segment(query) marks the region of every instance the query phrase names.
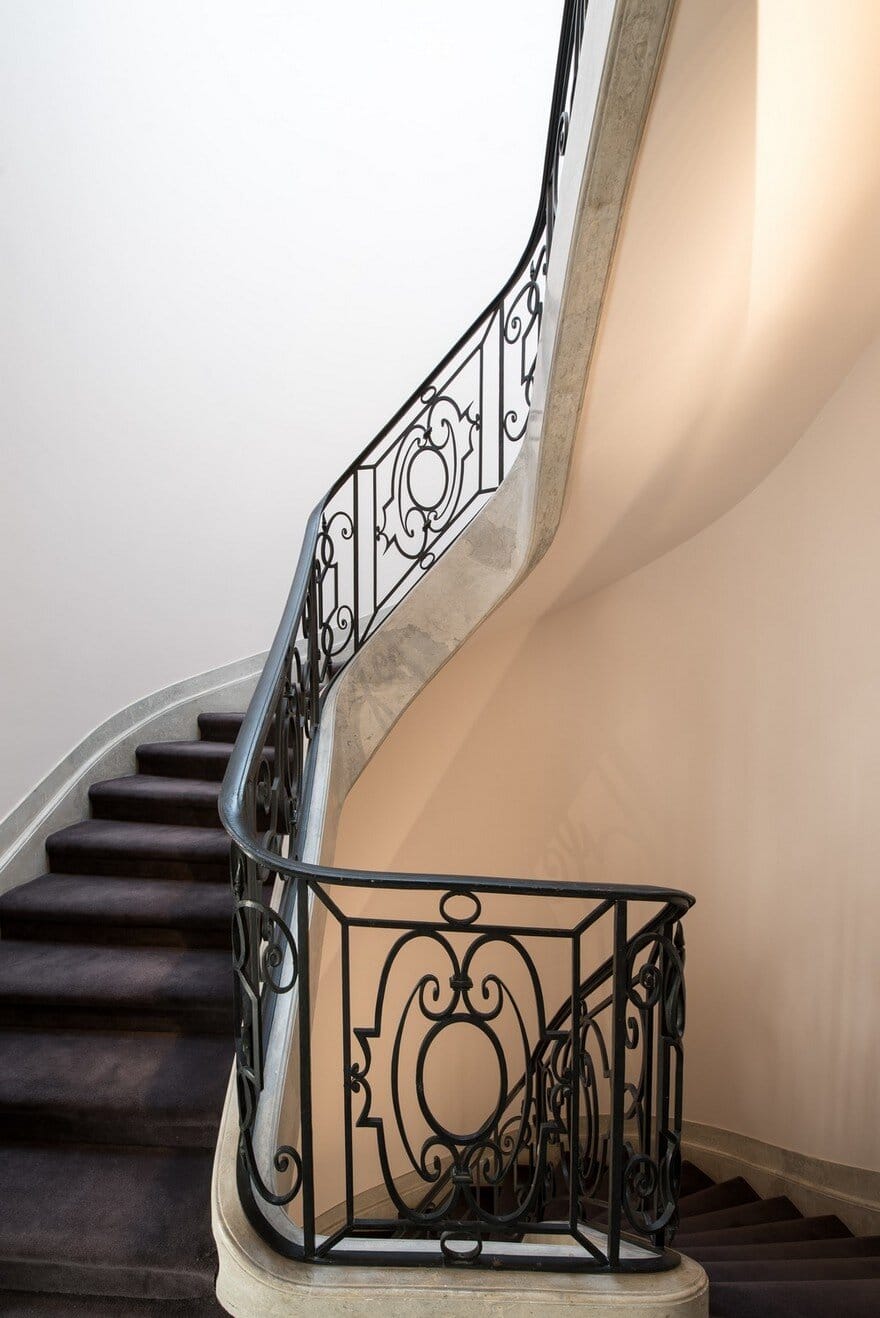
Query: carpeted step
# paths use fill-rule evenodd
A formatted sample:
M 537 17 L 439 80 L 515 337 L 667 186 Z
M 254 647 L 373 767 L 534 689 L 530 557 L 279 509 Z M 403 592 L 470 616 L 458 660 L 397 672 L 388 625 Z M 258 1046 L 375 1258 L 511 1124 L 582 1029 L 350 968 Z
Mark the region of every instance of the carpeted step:
M 229 954 L 221 950 L 184 950 L 160 948 L 99 948 L 61 943 L 16 942 L 4 939 L 0 944 L 0 1025 L 31 1029 L 43 1028 L 134 1029 L 227 1034 L 231 1024 L 231 971 Z
M 216 1261 L 208 1212 L 212 1159 L 210 1152 L 183 1150 L 124 1150 L 96 1147 L 8 1145 L 0 1147 L 0 1287 L 9 1290 L 64 1292 L 157 1299 L 212 1299 Z
M 202 739 L 206 741 L 232 743 L 236 740 L 245 716 L 243 712 L 206 712 L 199 715 L 198 722 L 199 732 Z M 274 727 L 270 729 L 269 744 L 274 743 Z
M 681 1168 L 681 1179 L 680 1202 L 684 1202 L 684 1198 L 715 1186 L 710 1177 L 692 1163 L 684 1161 Z M 599 1202 L 582 1201 L 582 1207 L 585 1211 L 585 1219 L 598 1226 L 607 1218 L 607 1190 L 608 1178 L 606 1173 L 599 1179 L 593 1199 Z M 542 1214 L 542 1220 L 547 1221 L 568 1220 L 568 1199 L 567 1194 L 555 1197 L 546 1204 Z
M 681 1166 L 680 1191 L 680 1200 L 711 1187 L 716 1184 L 708 1174 L 691 1162 L 684 1160 Z
M 220 782 L 147 774 L 136 774 L 95 783 L 89 791 L 92 815 L 96 818 L 183 825 L 218 829 L 220 825 L 218 810 Z
M 67 874 L 43 876 L 0 896 L 0 929 L 4 937 L 20 940 L 59 940 L 85 943 L 193 947 L 230 947 L 232 898 L 228 885 L 191 880 L 146 879 Z
M 699 1233 L 682 1231 L 677 1234 L 674 1242 L 675 1248 L 687 1254 L 690 1247 L 697 1248 L 703 1245 L 741 1245 L 848 1237 L 852 1234 L 838 1217 L 831 1215 L 813 1218 L 794 1218 L 784 1221 L 766 1222 L 714 1231 L 708 1230 Z
M 147 878 L 184 878 L 225 882 L 229 872 L 229 839 L 222 830 L 202 828 L 93 819 L 69 826 L 51 835 L 45 842 L 50 870 L 55 873 L 132 876 Z
M 688 1255 L 700 1262 L 735 1262 L 741 1260 L 762 1260 L 785 1259 L 801 1260 L 815 1258 L 856 1257 L 880 1257 L 880 1236 L 866 1237 L 843 1237 L 836 1238 L 807 1240 L 761 1244 L 691 1246 L 687 1251 Z
M 774 1223 L 800 1218 L 801 1214 L 787 1197 L 779 1196 L 774 1198 L 749 1202 L 687 1218 L 682 1225 L 682 1234 L 701 1234 L 733 1228 Z
M 94 1296 L 50 1295 L 42 1293 L 0 1291 L 0 1313 L 5 1318 L 220 1318 L 228 1312 L 215 1300 L 139 1300 L 120 1297 Z
M 0 1032 L 0 1126 L 4 1139 L 203 1148 L 214 1148 L 232 1057 L 232 1038 L 142 1033 L 125 1034 L 99 1031 Z
M 177 742 L 149 743 L 138 746 L 136 754 L 140 774 L 146 774 L 220 782 L 224 775 L 232 749 L 232 743 L 200 741 L 179 741 Z
M 873 1279 L 847 1281 L 831 1280 L 721 1283 L 711 1286 L 710 1311 L 711 1318 L 876 1318 L 880 1311 L 880 1281 Z
M 780 1259 L 776 1260 L 742 1260 L 735 1262 L 708 1262 L 704 1264 L 711 1285 L 746 1280 L 752 1283 L 782 1281 L 810 1281 L 829 1280 L 848 1281 L 880 1277 L 880 1257 L 864 1257 Z
M 756 1202 L 760 1198 L 752 1187 L 741 1177 L 736 1177 L 680 1197 L 679 1204 L 679 1214 L 682 1221 L 682 1230 L 686 1229 L 684 1219 L 740 1205 Z

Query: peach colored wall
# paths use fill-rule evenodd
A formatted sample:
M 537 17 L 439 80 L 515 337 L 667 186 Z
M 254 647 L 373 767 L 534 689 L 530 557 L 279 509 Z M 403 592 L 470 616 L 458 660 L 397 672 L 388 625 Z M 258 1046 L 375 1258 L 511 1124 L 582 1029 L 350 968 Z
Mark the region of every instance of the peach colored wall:
M 588 392 L 563 526 L 543 564 L 410 708 L 354 789 L 341 820 L 338 864 L 666 883 L 694 890 L 699 903 L 689 918 L 688 1117 L 834 1161 L 878 1169 L 880 849 L 880 514 L 880 242 L 880 119 L 871 54 L 880 40 L 880 6 L 855 0 L 845 6 L 682 0 L 634 188 Z

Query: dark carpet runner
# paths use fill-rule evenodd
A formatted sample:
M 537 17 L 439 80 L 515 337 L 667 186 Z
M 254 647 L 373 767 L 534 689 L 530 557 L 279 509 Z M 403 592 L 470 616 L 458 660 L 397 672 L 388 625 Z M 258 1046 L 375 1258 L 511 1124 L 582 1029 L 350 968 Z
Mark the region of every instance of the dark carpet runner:
M 210 1227 L 210 1182 L 213 1154 L 232 1054 L 229 851 L 218 817 L 219 786 L 242 716 L 223 714 L 200 717 L 201 740 L 139 747 L 137 774 L 96 784 L 90 790 L 92 818 L 57 832 L 47 841 L 48 873 L 0 897 L 0 1314 L 7 1318 L 92 1318 L 206 1318 L 223 1312 L 214 1298 L 216 1259 Z

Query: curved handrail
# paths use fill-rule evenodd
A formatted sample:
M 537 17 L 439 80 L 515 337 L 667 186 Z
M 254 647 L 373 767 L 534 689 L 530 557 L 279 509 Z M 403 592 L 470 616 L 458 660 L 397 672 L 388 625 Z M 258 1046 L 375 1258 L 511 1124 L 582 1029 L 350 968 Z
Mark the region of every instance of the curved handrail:
M 565 0 L 539 207 L 526 248 L 511 277 L 425 380 L 327 492 L 308 519 L 297 567 L 281 620 L 233 749 L 220 794 L 220 818 L 231 840 L 237 1080 L 240 1117 L 240 1162 L 246 1181 L 266 1204 L 281 1210 L 302 1192 L 304 1205 L 303 1244 L 278 1243 L 296 1257 L 330 1256 L 336 1239 L 316 1243 L 307 1084 L 303 1101 L 303 1148 L 282 1145 L 273 1156 L 274 1172 L 292 1174 L 293 1188 L 279 1191 L 264 1183 L 254 1154 L 253 1136 L 264 1073 L 266 1033 L 263 1003 L 298 987 L 300 1064 L 309 1072 L 308 902 L 292 900 L 300 891 L 321 900 L 345 924 L 328 891 L 335 887 L 442 892 L 463 895 L 480 907 L 479 895 L 566 899 L 591 903 L 591 913 L 571 932 L 575 943 L 592 923 L 610 912 L 615 931 L 615 950 L 547 1019 L 523 1080 L 502 1098 L 500 1114 L 521 1088 L 528 1090 L 530 1121 L 542 1110 L 541 1158 L 546 1158 L 550 1128 L 561 1129 L 562 1053 L 585 1093 L 591 1088 L 582 1018 L 594 987 L 611 982 L 612 993 L 593 1013 L 613 1007 L 615 1049 L 626 1048 L 624 1014 L 628 995 L 646 1029 L 658 1011 L 668 1061 L 675 1054 L 680 1073 L 680 1033 L 675 1026 L 681 967 L 672 932 L 694 899 L 671 889 L 485 877 L 379 873 L 307 864 L 301 858 L 309 754 L 330 686 L 383 620 L 451 544 L 502 481 L 518 450 L 529 412 L 561 161 L 565 150 L 588 0 Z M 618 1220 L 607 1256 L 579 1236 L 574 1216 L 569 1224 L 590 1265 L 619 1266 L 624 1170 L 620 1164 L 611 1212 Z M 637 976 L 645 976 L 653 994 L 658 975 L 673 985 L 663 997 L 641 1002 L 631 996 Z M 661 908 L 627 937 L 626 912 L 630 903 L 653 903 Z M 661 1250 L 654 1265 L 669 1266 L 662 1249 L 670 1216 L 639 1226 Z M 674 1139 L 662 1152 L 657 1144 L 654 1177 L 674 1177 Z M 623 1157 L 624 1088 L 614 1092 L 617 1158 Z M 456 1002 L 468 993 L 468 958 L 453 965 Z M 351 1093 L 365 1085 L 365 1072 L 349 1060 L 346 1070 Z M 268 879 L 280 882 L 284 894 L 276 907 L 265 893 Z M 654 959 L 653 970 L 635 964 L 647 948 Z M 538 1069 L 549 1089 L 539 1100 L 535 1086 Z M 472 927 L 444 915 L 454 933 Z M 437 932 L 434 936 L 456 960 L 451 945 Z M 295 905 L 297 933 L 286 923 Z M 534 1209 L 537 1179 L 528 1204 Z
M 440 378 L 484 325 L 498 315 L 526 272 L 535 265 L 536 272 L 526 284 L 527 301 L 531 298 L 538 331 L 543 304 L 533 300 L 538 295 L 537 274 L 546 274 L 546 261 L 552 237 L 561 160 L 564 155 L 588 0 L 566 0 L 558 53 L 539 203 L 529 238 L 510 278 L 369 444 L 353 460 L 313 510 L 308 520 L 291 589 L 273 643 L 238 737 L 223 783 L 220 804 L 222 823 L 238 845 L 255 859 L 260 848 L 246 815 L 244 801 L 246 776 L 260 750 L 260 737 L 266 733 L 272 709 L 272 691 L 283 675 L 286 652 L 305 608 L 309 574 L 313 566 L 321 532 L 333 500 Z M 531 392 L 531 374 L 522 383 L 527 402 Z

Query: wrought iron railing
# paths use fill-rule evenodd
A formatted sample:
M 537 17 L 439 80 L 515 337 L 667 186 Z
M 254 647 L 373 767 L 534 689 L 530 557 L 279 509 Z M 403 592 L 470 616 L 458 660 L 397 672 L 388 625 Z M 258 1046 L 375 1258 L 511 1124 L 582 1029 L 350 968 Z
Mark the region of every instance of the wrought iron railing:
M 670 1266 L 678 1181 L 684 1007 L 682 917 L 693 900 L 685 894 L 655 889 L 427 875 L 374 874 L 304 864 L 301 849 L 309 804 L 308 769 L 328 688 L 389 613 L 445 551 L 500 483 L 514 458 L 528 418 L 558 189 L 585 25 L 586 0 L 566 0 L 539 210 L 524 256 L 502 291 L 312 513 L 287 605 L 234 749 L 221 793 L 221 816 L 231 839 L 240 1194 L 253 1222 L 280 1249 L 297 1258 L 404 1263 L 434 1261 L 539 1267 L 641 1269 Z M 283 1000 L 293 1021 L 291 1075 L 272 1078 L 287 1088 L 279 1138 L 268 1148 L 260 1120 L 275 1007 Z M 440 1078 L 441 1113 L 430 1090 L 452 1037 L 469 1056 L 487 1049 L 481 1083 L 465 1087 Z M 379 1185 L 383 1202 L 365 1209 L 362 1191 Z

